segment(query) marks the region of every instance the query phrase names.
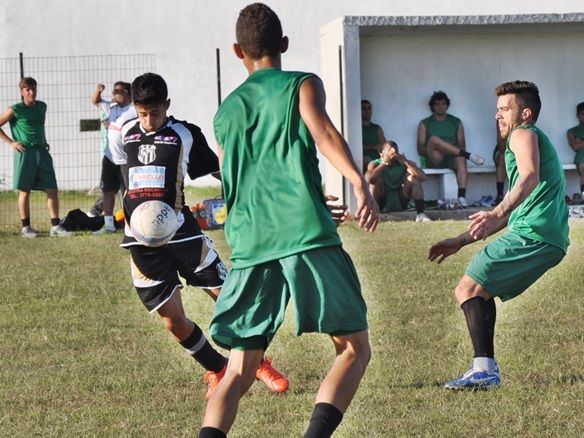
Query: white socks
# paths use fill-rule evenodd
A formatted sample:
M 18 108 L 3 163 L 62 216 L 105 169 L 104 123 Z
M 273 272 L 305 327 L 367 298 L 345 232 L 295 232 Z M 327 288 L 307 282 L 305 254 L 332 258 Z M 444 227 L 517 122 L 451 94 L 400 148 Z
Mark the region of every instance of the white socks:
M 482 357 L 475 357 L 473 360 L 473 367 L 474 369 L 478 369 L 489 372 L 494 372 L 497 368 L 497 364 L 494 358 Z

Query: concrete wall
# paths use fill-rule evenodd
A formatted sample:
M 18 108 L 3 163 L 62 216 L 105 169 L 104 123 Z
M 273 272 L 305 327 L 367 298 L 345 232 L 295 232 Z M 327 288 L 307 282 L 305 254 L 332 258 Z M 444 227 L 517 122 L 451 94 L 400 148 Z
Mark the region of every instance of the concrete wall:
M 543 29 L 539 33 L 445 34 L 432 33 L 386 36 L 362 36 L 361 41 L 361 95 L 372 101 L 374 109 L 374 121 L 383 127 L 386 137 L 395 140 L 408 157 L 419 161 L 416 149 L 416 134 L 419 121 L 430 114 L 428 100 L 434 90 L 444 90 L 451 99 L 450 113 L 461 118 L 464 125 L 468 150 L 487 157 L 487 165 L 494 165 L 491 158 L 496 139 L 495 123 L 496 99 L 493 90 L 498 83 L 516 79 L 530 80 L 538 85 L 543 104 L 538 123 L 556 146 L 560 159 L 564 163 L 572 163 L 574 154 L 566 141 L 566 130 L 578 123 L 575 114 L 575 106 L 584 99 L 584 82 L 581 77 L 584 65 L 581 49 L 584 39 L 583 32 L 548 33 Z M 495 193 L 494 176 L 471 175 L 468 186 L 468 200 L 479 199 L 482 195 Z M 579 192 L 574 173 L 570 173 L 568 193 Z M 427 184 L 427 196 L 431 199 L 439 194 L 432 192 L 435 187 Z
M 408 155 L 416 157 L 416 132 L 419 121 L 430 115 L 428 100 L 434 90 L 444 90 L 451 99 L 450 113 L 461 118 L 464 125 L 468 149 L 489 158 L 496 142 L 495 119 L 496 105 L 495 86 L 502 82 L 517 79 L 530 80 L 538 85 L 543 104 L 538 124 L 557 146 L 562 162 L 572 162 L 573 154 L 566 141 L 566 130 L 576 124 L 575 106 L 584 99 L 584 84 L 581 73 L 584 69 L 584 59 L 581 55 L 581 47 L 584 42 L 584 34 L 571 32 L 565 34 L 541 32 L 537 35 L 529 34 L 431 34 L 379 37 L 367 36 L 361 37 L 361 92 L 364 98 L 370 99 L 374 106 L 374 120 L 382 125 L 387 137 L 395 140 Z
M 579 48 L 584 41 L 583 14 L 535 15 L 368 17 L 349 16 L 332 22 L 322 31 L 348 34 L 359 41 L 346 43 L 346 74 L 343 79 L 346 95 L 356 94 L 355 89 L 373 104 L 373 121 L 383 126 L 386 138 L 395 140 L 407 157 L 419 161 L 416 149 L 416 135 L 419 122 L 430 114 L 428 100 L 434 90 L 445 90 L 451 99 L 450 113 L 459 116 L 464 122 L 468 150 L 487 157 L 487 165 L 493 165 L 491 157 L 496 138 L 495 122 L 496 98 L 493 92 L 496 85 L 509 80 L 522 79 L 533 81 L 539 86 L 543 104 L 538 123 L 556 146 L 562 163 L 572 163 L 573 153 L 566 142 L 566 130 L 577 123 L 574 107 L 584 99 L 584 84 L 581 79 L 584 63 Z M 360 105 L 354 104 L 346 107 L 344 124 L 350 128 L 345 134 L 355 157 L 361 158 L 361 141 L 350 129 L 355 129 L 360 133 Z M 495 191 L 495 175 L 473 175 L 469 179 L 467 197 L 471 202 Z M 427 200 L 442 196 L 438 191 L 436 177 L 425 184 Z M 579 192 L 577 172 L 569 171 L 567 193 Z M 338 63 L 332 53 L 322 52 L 322 65 Z M 324 81 L 330 84 L 335 77 L 327 77 L 329 70 L 323 70 Z M 353 73 L 356 67 L 360 70 L 357 79 Z M 329 86 L 328 93 L 336 93 L 335 88 Z M 326 173 L 335 172 L 329 165 Z M 326 187 L 331 193 L 339 189 Z

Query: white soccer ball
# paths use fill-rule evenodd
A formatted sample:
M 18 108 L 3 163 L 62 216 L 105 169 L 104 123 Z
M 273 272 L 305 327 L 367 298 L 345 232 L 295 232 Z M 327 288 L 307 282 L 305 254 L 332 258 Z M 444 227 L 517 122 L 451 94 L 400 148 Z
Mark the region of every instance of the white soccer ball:
M 164 202 L 155 200 L 151 200 L 140 204 L 132 213 L 130 223 L 130 228 L 136 240 L 143 245 L 150 247 L 156 247 L 164 245 L 173 237 L 177 229 L 177 216 L 172 207 Z

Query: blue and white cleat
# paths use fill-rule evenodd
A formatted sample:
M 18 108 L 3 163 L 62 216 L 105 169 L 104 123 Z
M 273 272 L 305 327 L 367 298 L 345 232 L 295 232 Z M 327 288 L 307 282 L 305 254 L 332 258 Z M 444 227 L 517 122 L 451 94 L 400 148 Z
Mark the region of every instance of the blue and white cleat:
M 446 382 L 443 388 L 457 390 L 485 390 L 494 389 L 500 386 L 500 373 L 498 367 L 495 370 L 490 372 L 472 368 L 465 373 L 462 377 Z

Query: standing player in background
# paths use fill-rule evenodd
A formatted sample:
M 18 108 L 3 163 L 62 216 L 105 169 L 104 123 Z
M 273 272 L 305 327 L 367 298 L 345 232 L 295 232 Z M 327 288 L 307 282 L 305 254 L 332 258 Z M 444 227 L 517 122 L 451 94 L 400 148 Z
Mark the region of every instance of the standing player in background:
M 363 166 L 364 172 L 366 171 L 370 162 L 380 158 L 382 146 L 386 141 L 383 130 L 380 125 L 376 124 L 371 121 L 373 111 L 371 102 L 365 99 L 361 101 L 362 129 L 363 155 Z
M 225 437 L 235 419 L 240 399 L 253 383 L 255 372 L 266 349 L 282 323 L 288 301 L 293 296 L 298 332 L 318 332 L 330 335 L 336 354 L 336 359 L 320 387 L 306 437 L 329 437 L 337 427 L 357 390 L 370 358 L 366 309 L 357 274 L 350 258 L 344 251 L 323 196 L 315 144 L 327 159 L 353 184 L 358 206 L 356 213 L 361 227 L 373 232 L 378 222 L 378 208 L 370 194 L 367 183 L 350 155 L 347 144 L 332 124 L 325 110 L 325 95 L 322 81 L 311 73 L 281 71 L 281 53 L 286 51 L 288 44 L 277 15 L 265 4 L 255 3 L 242 10 L 237 21 L 235 52 L 249 73 L 248 79 L 226 98 L 215 116 L 214 125 L 222 162 L 221 168 L 227 209 L 226 238 L 232 250 L 232 266 L 216 305 L 210 331 L 215 342 L 230 349 L 227 371 L 207 405 L 199 437 Z
M 102 136 L 103 151 L 102 166 L 100 186 L 102 190 L 103 202 L 104 226 L 93 234 L 103 234 L 116 232 L 113 214 L 115 202 L 115 196 L 118 191 L 124 192 L 126 187 L 122 175 L 125 162 L 115 162 L 112 150 L 117 140 L 123 121 L 136 117 L 136 112 L 131 99 L 131 83 L 119 81 L 114 84 L 112 93 L 113 101 L 102 99 L 102 93 L 106 87 L 102 84 L 98 84 L 92 96 L 92 103 L 99 108 L 101 121 L 107 128 L 107 140 L 103 141 Z
M 163 78 L 153 73 L 147 73 L 136 78 L 132 84 L 132 95 L 138 118 L 128 121 L 124 124 L 113 152 L 115 157 L 122 154 L 119 149 L 124 148 L 123 155 L 127 157 L 127 191 L 124 197 L 124 213 L 126 220 L 125 236 L 121 246 L 129 249 L 131 256 L 131 269 L 134 285 L 140 298 L 147 309 L 160 315 L 167 330 L 171 332 L 188 353 L 208 371 L 205 377 L 208 386 L 207 397 L 210 397 L 225 372 L 226 359 L 210 345 L 199 326 L 186 317 L 182 304 L 181 293 L 182 285 L 179 275 L 190 285 L 201 288 L 216 300 L 221 290 L 227 269 L 213 248 L 211 242 L 201 231 L 189 208 L 185 205 L 183 180 L 187 175 L 193 179 L 219 171 L 217 156 L 209 147 L 199 127 L 166 115 L 171 101 L 167 97 L 167 87 Z M 140 245 L 133 236 L 128 225 L 133 211 L 142 203 L 150 200 L 160 200 L 172 206 L 177 213 L 179 226 L 175 235 L 166 245 L 154 248 Z M 269 359 L 264 359 L 256 368 L 255 378 L 263 381 L 273 392 L 285 392 L 288 388 L 288 380 L 273 368 Z
M 499 85 L 495 91 L 498 97 L 496 118 L 499 125 L 502 138 L 507 140 L 505 159 L 510 188 L 503 201 L 491 211 L 481 211 L 470 216 L 471 220 L 468 231 L 456 237 L 440 241 L 430 248 L 429 259 L 440 263 L 447 257 L 457 252 L 464 246 L 492 235 L 508 226 L 507 231 L 477 253 L 471 262 L 455 290 L 455 296 L 465 316 L 474 351 L 473 365 L 463 376 L 446 383 L 445 387 L 451 389 L 488 389 L 500 386 L 500 371 L 494 356 L 494 333 L 496 317 L 495 296 L 505 302 L 518 296 L 546 272 L 562 260 L 569 244 L 568 233 L 568 210 L 564 198 L 564 173 L 555 149 L 545 134 L 536 125 L 541 106 L 538 88 L 532 82 L 514 81 Z
M 11 138 L 0 128 L 0 139 L 10 145 L 14 150 L 14 188 L 19 191 L 18 202 L 18 208 L 22 226 L 21 235 L 26 238 L 37 238 L 37 231 L 30 226 L 30 196 L 31 190 L 45 190 L 47 197 L 47 205 L 51 221 L 50 236 L 66 237 L 72 234 L 61 226 L 59 216 L 59 203 L 57 183 L 52 160 L 45 135 L 45 118 L 47 106 L 44 102 L 37 100 L 37 81 L 31 77 L 25 77 L 20 80 L 19 85 L 22 101 L 11 106 L 0 116 L 0 127 L 10 121 L 10 126 L 13 138 Z
M 580 178 L 580 183 L 581 199 L 584 200 L 584 102 L 577 104 L 576 113 L 579 123 L 578 125 L 571 128 L 567 131 L 567 135 L 568 143 L 575 153 L 574 163 L 578 171 Z

